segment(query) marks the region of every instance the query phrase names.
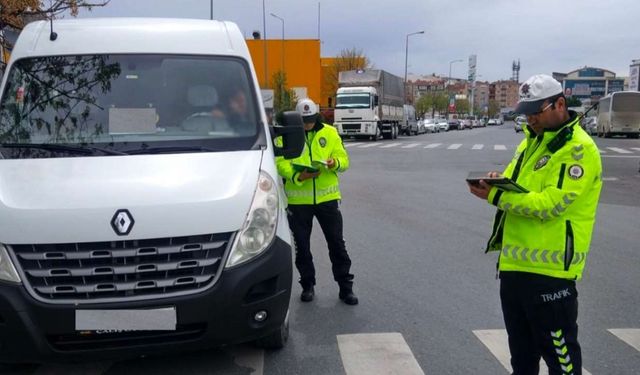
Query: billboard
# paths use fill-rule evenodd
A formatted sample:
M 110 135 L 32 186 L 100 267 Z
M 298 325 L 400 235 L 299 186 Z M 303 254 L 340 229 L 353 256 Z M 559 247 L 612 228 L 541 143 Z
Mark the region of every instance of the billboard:
M 640 64 L 635 64 L 637 65 L 631 65 L 630 68 L 629 89 L 629 90 L 634 91 L 640 91 L 640 82 L 639 84 L 640 76 Z
M 476 75 L 477 56 L 475 55 L 470 55 L 469 57 L 469 61 L 468 80 L 472 87 L 475 81 Z

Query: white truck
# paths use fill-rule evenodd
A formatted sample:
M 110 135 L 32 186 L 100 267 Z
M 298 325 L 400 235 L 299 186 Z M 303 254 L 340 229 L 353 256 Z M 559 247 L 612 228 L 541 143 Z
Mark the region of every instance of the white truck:
M 396 139 L 400 131 L 404 116 L 403 104 L 404 84 L 402 78 L 382 70 L 352 70 L 339 73 L 339 85 L 334 115 L 334 124 L 342 137 L 367 137 L 375 141 L 383 137 L 387 139 Z
M 292 239 L 287 221 L 285 197 L 273 157 L 297 157 L 305 146 L 301 117 L 293 112 L 284 113 L 283 127 L 269 128 L 252 60 L 240 29 L 233 23 L 204 20 L 105 18 L 33 22 L 25 27 L 16 44 L 3 80 L 0 101 L 0 354 L 0 362 L 44 362 L 145 355 L 251 341 L 269 348 L 281 348 L 287 340 L 289 303 L 292 284 Z M 272 137 L 282 136 L 283 148 L 275 147 Z

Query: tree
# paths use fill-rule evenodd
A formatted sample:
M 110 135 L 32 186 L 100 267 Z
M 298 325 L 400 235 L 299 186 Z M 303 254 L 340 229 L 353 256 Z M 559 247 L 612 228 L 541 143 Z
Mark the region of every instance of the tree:
M 455 100 L 456 110 L 458 114 L 465 114 L 469 112 L 469 101 L 466 99 L 457 99 Z
M 500 113 L 500 107 L 499 103 L 495 100 L 490 100 L 489 103 L 488 108 L 488 112 L 487 114 L 489 118 L 493 118 Z
M 578 107 L 582 106 L 582 103 L 580 99 L 574 96 L 571 96 L 566 98 L 566 103 L 567 107 Z
M 369 58 L 362 51 L 353 47 L 350 49 L 345 49 L 341 50 L 337 57 L 333 60 L 332 64 L 328 69 L 327 74 L 323 77 L 322 88 L 322 97 L 334 97 L 338 87 L 339 72 L 344 71 L 362 69 L 369 69 L 373 67 L 370 62 Z
M 0 31 L 4 30 L 6 27 L 10 27 L 18 31 L 22 30 L 27 23 L 33 20 L 42 19 L 53 19 L 62 14 L 68 13 L 72 16 L 76 17 L 81 7 L 89 10 L 97 6 L 105 6 L 111 0 L 98 0 L 94 1 L 88 0 L 2 0 L 2 4 L 0 7 Z M 2 33 L 0 33 L 0 43 L 3 48 L 12 49 L 11 43 L 4 38 Z
M 297 98 L 295 92 L 288 88 L 286 73 L 280 70 L 273 74 L 272 79 L 272 86 L 274 89 L 274 113 L 278 115 L 282 112 L 295 109 L 295 106 L 297 102 Z

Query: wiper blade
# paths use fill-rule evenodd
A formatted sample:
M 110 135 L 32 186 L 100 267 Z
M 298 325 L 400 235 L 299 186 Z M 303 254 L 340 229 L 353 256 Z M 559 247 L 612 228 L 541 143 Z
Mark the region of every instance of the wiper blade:
M 16 148 L 37 149 L 46 150 L 54 152 L 62 152 L 78 154 L 91 155 L 95 154 L 97 152 L 101 152 L 105 154 L 112 155 L 127 155 L 126 153 L 118 151 L 99 148 L 95 147 L 81 146 L 72 146 L 57 144 L 31 144 L 9 143 L 1 143 L 0 147 L 9 148 Z
M 140 154 L 153 154 L 170 153 L 193 152 L 213 152 L 217 150 L 209 148 L 204 147 L 180 146 L 170 146 L 168 147 L 153 147 L 143 148 L 132 150 L 126 152 L 131 155 Z

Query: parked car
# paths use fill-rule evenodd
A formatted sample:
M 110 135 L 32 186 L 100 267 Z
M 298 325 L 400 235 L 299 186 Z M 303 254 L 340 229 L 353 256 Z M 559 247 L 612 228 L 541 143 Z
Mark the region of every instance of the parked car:
M 503 125 L 504 123 L 504 121 L 502 117 L 496 117 L 496 121 L 498 125 Z
M 417 134 L 422 134 L 426 133 L 425 127 L 424 124 L 424 119 L 423 121 L 422 119 L 417 121 Z
M 482 127 L 482 125 L 480 121 L 480 120 L 475 119 L 473 120 L 472 121 L 472 128 L 481 127 Z
M 449 123 L 445 120 L 441 120 L 437 123 L 439 130 L 440 131 L 444 131 L 446 132 L 450 130 L 449 125 Z
M 423 125 L 425 129 L 426 132 L 432 133 L 439 132 L 440 130 L 439 126 L 437 124 L 434 119 L 424 119 L 423 121 Z
M 472 123 L 470 119 L 465 119 L 461 121 L 461 129 L 471 129 L 472 127 Z
M 488 126 L 497 126 L 498 124 L 497 120 L 495 119 L 489 119 L 487 123 Z
M 517 133 L 523 131 L 523 129 L 528 123 L 526 117 L 522 116 L 518 116 L 514 121 L 514 126 L 516 134 Z
M 596 135 L 597 133 L 597 117 L 593 116 L 585 118 L 585 130 L 588 134 L 592 135 Z
M 448 122 L 449 126 L 449 130 L 462 130 L 460 121 L 456 119 L 452 120 L 449 120 Z

